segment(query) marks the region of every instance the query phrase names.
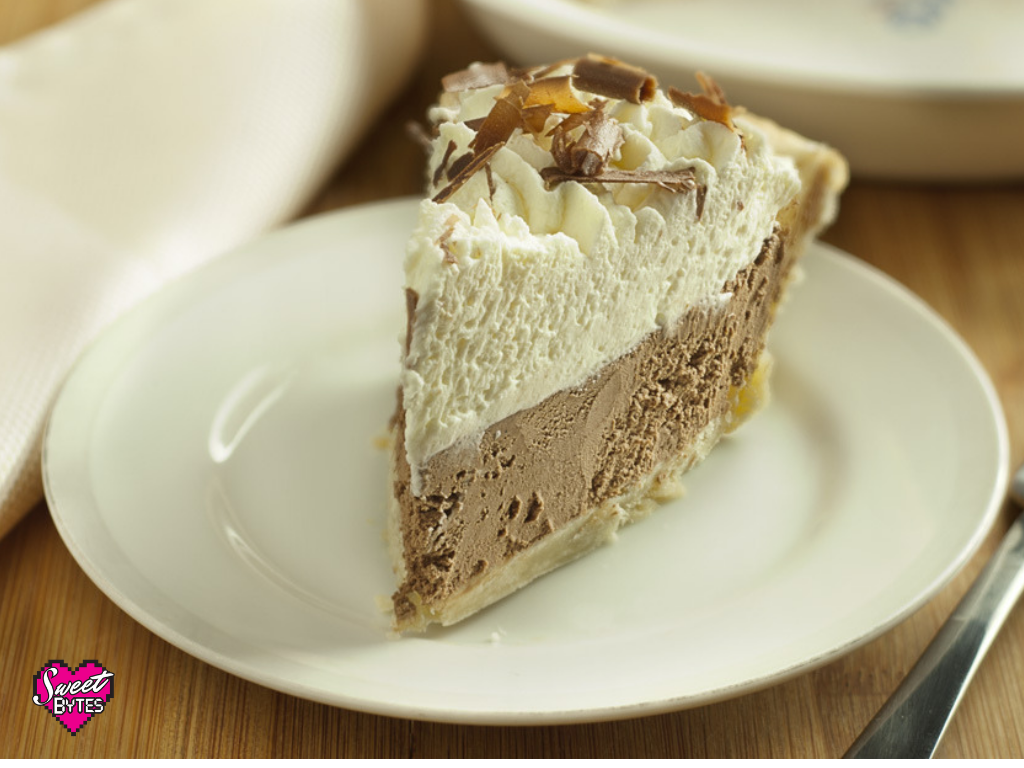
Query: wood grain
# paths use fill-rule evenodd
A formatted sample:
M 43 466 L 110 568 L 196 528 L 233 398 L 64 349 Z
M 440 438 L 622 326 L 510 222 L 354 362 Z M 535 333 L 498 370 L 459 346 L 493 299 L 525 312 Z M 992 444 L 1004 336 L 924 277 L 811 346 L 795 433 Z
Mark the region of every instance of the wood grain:
M 87 579 L 63 545 L 43 505 L 38 506 L 0 545 L 0 757 L 831 757 L 840 756 L 907 671 L 973 579 L 1012 517 L 1007 507 L 981 551 L 939 596 L 894 630 L 836 662 L 766 690 L 697 709 L 619 722 L 531 728 L 458 726 L 379 717 L 308 702 L 243 681 L 196 660 L 163 641 L 124 614 Z M 847 193 L 839 220 L 824 239 L 876 266 L 920 295 L 966 339 L 994 380 L 1008 417 L 1014 463 L 1024 459 L 1024 264 L 1024 187 L 1020 184 L 957 187 L 896 184 L 856 180 Z M 307 214 L 420 191 L 420 151 L 404 138 L 404 122 L 421 116 L 442 73 L 494 55 L 449 2 L 437 3 L 438 25 L 427 57 L 411 84 L 372 133 L 311 204 Z M 939 752 L 944 757 L 1024 757 L 1024 611 L 1015 612 L 968 693 Z M 71 737 L 30 700 L 31 677 L 47 660 L 56 658 L 72 663 L 95 657 L 117 672 L 119 685 L 109 710 Z M 0 43 L 11 42 L 91 4 L 96 0 L 0 0 Z

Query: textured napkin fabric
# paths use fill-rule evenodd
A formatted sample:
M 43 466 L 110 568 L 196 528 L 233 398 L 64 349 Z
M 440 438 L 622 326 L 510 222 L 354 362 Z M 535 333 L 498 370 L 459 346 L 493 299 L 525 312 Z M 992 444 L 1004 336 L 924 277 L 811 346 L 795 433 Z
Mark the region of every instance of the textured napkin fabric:
M 113 318 L 164 284 L 219 253 L 294 215 L 395 93 L 416 62 L 426 32 L 426 0 L 107 0 L 82 14 L 0 50 L 0 537 L 41 497 L 40 446 L 46 415 L 63 380 L 79 352 Z

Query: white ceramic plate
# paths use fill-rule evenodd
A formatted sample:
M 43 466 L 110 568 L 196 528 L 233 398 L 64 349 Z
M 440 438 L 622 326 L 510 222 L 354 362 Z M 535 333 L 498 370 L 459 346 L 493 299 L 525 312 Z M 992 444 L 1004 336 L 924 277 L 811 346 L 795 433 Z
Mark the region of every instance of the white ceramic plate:
M 814 3 L 801 0 L 544 0 L 464 0 L 473 18 L 503 54 L 519 64 L 535 64 L 597 51 L 643 65 L 668 84 L 695 90 L 694 71 L 705 70 L 722 83 L 731 101 L 773 118 L 808 136 L 831 143 L 847 155 L 854 173 L 880 177 L 959 180 L 1020 177 L 1024 170 L 1024 47 L 1019 43 L 1024 24 L 1024 4 L 995 0 L 846 0 Z
M 688 477 L 688 496 L 620 535 L 617 543 L 547 577 L 452 629 L 390 640 L 375 598 L 393 589 L 382 533 L 387 491 L 385 453 L 375 445 L 393 408 L 402 307 L 400 263 L 416 204 L 404 199 L 316 218 L 267 236 L 164 291 L 117 323 L 82 357 L 58 400 L 46 435 L 44 461 L 47 498 L 61 535 L 85 571 L 122 609 L 168 641 L 215 666 L 276 689 L 341 706 L 399 716 L 465 722 L 530 723 L 608 719 L 692 706 L 765 686 L 837 657 L 896 624 L 935 593 L 973 553 L 994 518 L 1007 472 L 1007 441 L 1000 409 L 984 374 L 963 344 L 920 302 L 879 273 L 832 249 L 816 245 L 805 261 L 808 277 L 786 306 L 774 334 L 778 373 L 774 403 Z

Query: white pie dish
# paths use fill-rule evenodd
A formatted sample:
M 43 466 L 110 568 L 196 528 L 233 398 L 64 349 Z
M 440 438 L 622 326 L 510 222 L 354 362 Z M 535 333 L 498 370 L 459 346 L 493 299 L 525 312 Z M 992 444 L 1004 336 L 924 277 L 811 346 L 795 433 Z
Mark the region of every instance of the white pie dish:
M 854 175 L 895 179 L 974 181 L 1024 177 L 1024 52 L 1019 35 L 1024 26 L 1024 5 L 992 0 L 961 2 L 954 0 L 846 0 L 821 4 L 794 0 L 614 0 L 587 2 L 579 0 L 463 0 L 473 20 L 505 57 L 518 64 L 536 64 L 596 51 L 646 67 L 668 85 L 695 90 L 694 71 L 705 70 L 723 85 L 730 100 L 808 136 L 832 144 L 847 156 Z

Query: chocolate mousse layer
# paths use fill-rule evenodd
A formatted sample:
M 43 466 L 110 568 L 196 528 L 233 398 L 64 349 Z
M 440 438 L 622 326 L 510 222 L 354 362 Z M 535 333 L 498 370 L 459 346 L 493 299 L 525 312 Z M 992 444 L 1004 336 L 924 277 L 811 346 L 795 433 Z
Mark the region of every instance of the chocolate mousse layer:
M 488 428 L 478 443 L 456 445 L 432 457 L 422 471 L 422 496 L 410 492 L 410 472 L 399 437 L 396 448 L 395 481 L 406 570 L 405 579 L 393 597 L 398 627 L 416 617 L 419 604 L 430 608 L 469 588 L 518 553 L 606 501 L 613 499 L 666 463 L 692 452 L 695 441 L 715 422 L 728 417 L 738 393 L 756 369 L 784 280 L 785 249 L 777 233 L 767 240 L 757 259 L 723 288 L 723 302 L 714 308 L 698 307 L 683 315 L 674 327 L 650 335 L 630 352 L 577 388 L 565 390 Z M 403 412 L 399 407 L 396 435 L 404 434 Z

